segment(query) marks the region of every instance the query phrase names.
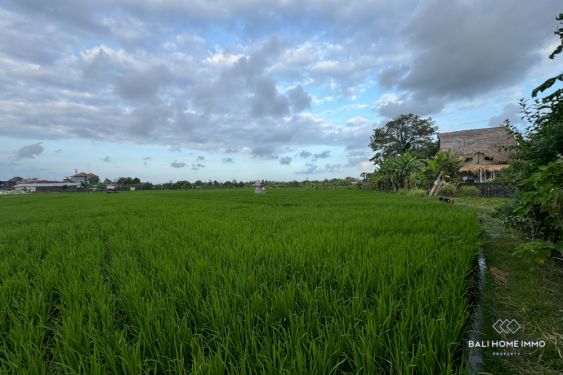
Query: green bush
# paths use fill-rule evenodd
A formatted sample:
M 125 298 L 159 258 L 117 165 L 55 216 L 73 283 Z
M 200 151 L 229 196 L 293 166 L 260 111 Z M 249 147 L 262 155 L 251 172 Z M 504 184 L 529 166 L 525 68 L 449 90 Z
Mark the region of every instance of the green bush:
M 450 183 L 446 183 L 439 188 L 438 193 L 439 196 L 449 197 L 453 197 L 458 195 L 457 189 L 456 186 Z
M 519 218 L 531 220 L 537 224 L 528 235 L 531 239 L 539 238 L 556 242 L 563 240 L 563 156 L 559 159 L 544 166 L 539 167 L 538 171 L 523 181 L 519 185 L 521 192 L 517 197 L 512 212 L 513 215 Z
M 479 196 L 480 194 L 480 190 L 474 186 L 461 186 L 459 190 L 459 195 L 468 197 Z
M 428 194 L 427 193 L 425 190 L 421 189 L 411 189 L 406 192 L 407 197 L 408 196 L 419 197 L 424 197 Z
M 518 256 L 526 255 L 533 257 L 533 260 L 537 263 L 544 264 L 546 258 L 553 254 L 556 254 L 560 252 L 561 248 L 563 248 L 563 244 L 555 244 L 550 241 L 534 240 L 529 242 L 519 245 L 513 253 L 513 255 Z

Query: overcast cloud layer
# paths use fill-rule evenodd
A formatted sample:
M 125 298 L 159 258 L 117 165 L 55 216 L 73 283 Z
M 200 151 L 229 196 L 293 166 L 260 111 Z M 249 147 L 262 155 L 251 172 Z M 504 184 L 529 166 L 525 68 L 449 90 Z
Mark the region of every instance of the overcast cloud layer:
M 4 1 L 0 7 L 0 137 L 19 140 L 0 166 L 20 166 L 23 158 L 38 163 L 49 150 L 45 144 L 71 140 L 105 142 L 126 145 L 158 145 L 180 153 L 164 161 L 172 172 L 210 170 L 207 163 L 217 162 L 215 174 L 238 165 L 239 158 L 265 161 L 288 171 L 283 177 L 302 174 L 357 174 L 369 167 L 369 136 L 373 127 L 400 113 L 439 116 L 455 103 L 482 103 L 494 96 L 499 108 L 478 126 L 498 125 L 505 118 L 518 118 L 513 93 L 547 77 L 529 77 L 546 59 L 546 51 L 554 42 L 555 16 L 560 10 L 557 1 L 545 0 L 515 2 L 506 0 L 491 1 L 269 1 L 237 0 L 213 1 L 112 1 L 22 0 Z M 119 160 L 105 150 L 95 157 L 101 168 Z M 160 156 L 152 155 L 137 158 L 138 166 L 150 167 Z

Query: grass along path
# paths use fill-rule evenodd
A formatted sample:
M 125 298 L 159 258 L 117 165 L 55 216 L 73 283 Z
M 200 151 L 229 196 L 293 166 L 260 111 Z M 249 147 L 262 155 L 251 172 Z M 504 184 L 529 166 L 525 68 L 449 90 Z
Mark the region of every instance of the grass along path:
M 515 257 L 511 254 L 521 241 L 512 233 L 503 228 L 499 220 L 491 216 L 499 205 L 503 204 L 505 200 L 500 198 L 457 198 L 456 204 L 477 212 L 484 231 L 481 242 L 487 266 L 485 285 L 480 303 L 482 307 L 484 324 L 479 340 L 545 340 L 545 348 L 509 350 L 483 349 L 482 353 L 485 365 L 481 370 L 480 374 L 563 374 L 563 267 L 551 258 L 542 265 L 535 264 L 531 259 Z M 514 335 L 497 333 L 492 326 L 497 319 L 514 319 L 524 327 Z M 519 354 L 507 356 L 495 354 L 499 352 L 516 352 Z

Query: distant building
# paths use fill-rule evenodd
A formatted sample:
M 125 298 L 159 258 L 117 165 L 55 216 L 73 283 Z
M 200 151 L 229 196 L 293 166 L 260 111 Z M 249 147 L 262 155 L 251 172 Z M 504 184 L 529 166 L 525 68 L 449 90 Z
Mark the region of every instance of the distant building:
M 19 183 L 23 182 L 25 180 L 21 177 L 14 177 L 6 181 L 0 181 L 0 189 L 10 189 L 12 188 Z
M 99 183 L 99 177 L 96 175 L 92 173 L 79 172 L 75 169 L 75 174 L 71 176 L 68 178 L 71 182 L 89 184 L 95 184 Z
M 115 183 L 111 183 L 111 182 L 106 184 L 106 192 L 109 193 L 117 193 L 118 191 L 118 185 Z
M 255 193 L 258 194 L 262 194 L 266 193 L 266 182 L 262 180 L 263 181 L 256 181 L 255 186 Z
M 14 188 L 16 190 L 30 192 L 69 192 L 78 191 L 81 187 L 81 183 L 65 182 L 56 181 L 38 180 L 27 180 L 22 182 L 15 185 Z
M 464 163 L 460 170 L 462 178 L 462 182 L 487 182 L 493 180 L 497 174 L 509 166 L 510 153 L 507 148 L 516 145 L 516 140 L 505 126 L 491 128 L 475 129 L 443 133 L 439 133 L 438 136 L 440 143 L 440 150 L 447 151 L 449 150 L 464 157 Z

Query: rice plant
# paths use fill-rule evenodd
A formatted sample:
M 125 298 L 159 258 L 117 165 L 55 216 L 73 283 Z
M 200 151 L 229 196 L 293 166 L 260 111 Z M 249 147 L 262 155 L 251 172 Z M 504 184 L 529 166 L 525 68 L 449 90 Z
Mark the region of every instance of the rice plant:
M 274 190 L 258 197 L 251 191 L 138 192 L 117 194 L 42 194 L 0 197 L 0 373 L 47 373 L 138 374 L 142 373 L 323 374 L 341 373 L 392 374 L 443 374 L 463 371 L 462 340 L 468 317 L 468 290 L 479 230 L 474 215 L 454 207 L 429 200 L 364 191 Z

